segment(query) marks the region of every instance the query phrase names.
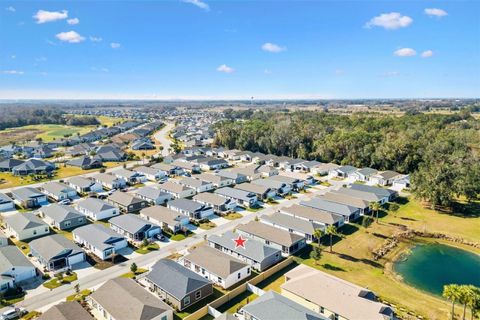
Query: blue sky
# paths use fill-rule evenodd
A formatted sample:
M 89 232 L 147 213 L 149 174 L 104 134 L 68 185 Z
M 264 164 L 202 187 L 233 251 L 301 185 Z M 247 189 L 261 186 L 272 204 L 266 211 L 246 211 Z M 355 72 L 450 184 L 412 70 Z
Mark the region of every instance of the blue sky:
M 405 98 L 440 97 L 479 97 L 480 88 L 480 1 L 235 1 L 181 0 L 171 1 L 0 1 L 0 98 L 61 98 L 190 99 L 241 99 L 253 97 L 260 99 L 331 98 Z

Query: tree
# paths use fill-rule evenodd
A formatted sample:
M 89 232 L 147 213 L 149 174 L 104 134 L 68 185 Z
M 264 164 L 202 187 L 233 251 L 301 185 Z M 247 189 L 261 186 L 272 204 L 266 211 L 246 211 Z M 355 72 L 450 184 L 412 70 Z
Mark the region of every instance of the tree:
M 370 202 L 369 205 L 369 207 L 372 212 L 372 214 L 375 213 L 376 221 L 378 224 L 378 213 L 381 207 L 379 203 L 377 202 Z
M 137 270 L 138 272 L 138 268 L 136 264 L 137 263 L 132 263 L 130 267 L 130 271 L 134 274 L 136 274 Z
M 324 234 L 324 230 L 323 230 L 319 228 L 318 228 L 314 230 L 313 237 L 317 239 L 318 243 L 319 247 L 320 245 L 321 238 Z
M 145 247 L 149 245 L 149 242 L 147 238 L 144 238 L 142 241 L 142 246 Z
M 78 283 L 74 285 L 74 290 L 77 296 L 80 292 L 80 287 L 79 283 Z
M 389 207 L 389 210 L 395 214 L 400 208 L 400 206 L 396 203 L 391 203 Z
M 471 313 L 471 320 L 473 320 L 476 315 L 480 309 L 480 288 L 476 287 L 472 285 L 467 286 L 469 287 L 470 293 L 467 300 L 467 305 L 470 309 Z
M 313 248 L 311 252 L 310 253 L 310 258 L 312 258 L 315 262 L 316 266 L 317 265 L 319 260 L 320 260 L 322 255 L 322 251 L 321 247 L 317 246 L 313 246 Z
M 337 228 L 333 225 L 329 225 L 326 229 L 326 234 L 330 236 L 330 252 L 334 251 L 333 250 L 333 236 L 338 234 L 337 232 Z
M 455 311 L 455 303 L 460 300 L 459 299 L 459 290 L 458 285 L 454 284 L 444 285 L 442 296 L 448 300 L 452 302 L 451 318 L 452 320 L 454 319 Z

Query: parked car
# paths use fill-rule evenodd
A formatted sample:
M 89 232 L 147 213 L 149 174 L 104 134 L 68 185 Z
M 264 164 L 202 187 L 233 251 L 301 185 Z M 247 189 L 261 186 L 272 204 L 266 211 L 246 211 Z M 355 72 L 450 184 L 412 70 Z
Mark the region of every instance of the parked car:
M 69 205 L 73 202 L 69 199 L 65 199 L 59 202 L 58 203 L 58 204 L 63 205 Z
M 162 234 L 157 234 L 155 237 L 156 239 L 163 242 L 164 241 L 166 241 L 166 237 Z
M 28 313 L 25 308 L 13 308 L 6 311 L 1 314 L 0 320 L 11 320 L 18 319 Z

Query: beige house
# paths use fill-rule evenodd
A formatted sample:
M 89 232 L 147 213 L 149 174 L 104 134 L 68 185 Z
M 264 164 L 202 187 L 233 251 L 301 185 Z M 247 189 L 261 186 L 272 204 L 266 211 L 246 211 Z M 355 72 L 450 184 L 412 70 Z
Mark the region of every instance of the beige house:
M 285 274 L 285 282 L 281 287 L 281 291 L 282 295 L 302 305 L 331 319 L 348 320 L 394 320 L 394 310 L 389 306 L 378 302 L 374 293 L 369 290 L 305 265 L 300 265 Z

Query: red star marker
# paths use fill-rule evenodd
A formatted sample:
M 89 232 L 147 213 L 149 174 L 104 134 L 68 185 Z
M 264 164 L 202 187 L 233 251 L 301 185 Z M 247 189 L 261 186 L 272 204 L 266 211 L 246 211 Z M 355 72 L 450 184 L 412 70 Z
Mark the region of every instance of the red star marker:
M 245 244 L 247 240 L 247 239 L 242 238 L 242 237 L 240 234 L 237 239 L 233 239 L 233 240 L 235 243 L 235 249 L 239 247 L 245 248 Z

